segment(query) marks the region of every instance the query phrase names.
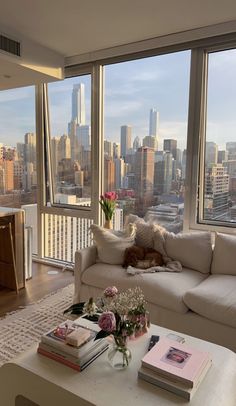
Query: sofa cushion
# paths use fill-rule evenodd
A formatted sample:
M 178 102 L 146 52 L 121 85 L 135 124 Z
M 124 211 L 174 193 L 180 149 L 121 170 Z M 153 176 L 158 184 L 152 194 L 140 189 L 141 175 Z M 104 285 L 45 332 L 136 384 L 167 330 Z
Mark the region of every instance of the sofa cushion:
M 132 214 L 130 214 L 126 219 L 125 224 L 132 223 L 134 223 L 136 227 L 136 236 L 135 241 L 136 245 L 146 248 L 153 248 L 154 229 L 154 225 L 146 222 L 141 218 L 136 215 Z
M 117 234 L 107 229 L 101 227 L 95 224 L 91 224 L 90 228 L 93 234 L 94 240 L 96 244 L 97 248 L 98 256 L 98 261 L 109 264 L 123 264 L 124 256 L 125 249 L 130 247 L 134 244 L 135 240 L 135 233 L 133 229 L 130 229 L 131 235 L 126 237 L 122 236 L 121 237 L 122 233 Z
M 212 259 L 212 253 L 211 236 L 210 232 L 192 232 L 188 233 L 182 233 L 178 234 L 168 233 L 166 237 L 165 249 L 168 256 L 169 257 L 180 262 L 183 266 L 188 268 L 193 269 L 202 273 L 209 273 Z
M 119 290 L 123 290 L 132 287 L 140 286 L 148 302 L 161 306 L 179 313 L 185 313 L 189 310 L 183 301 L 183 295 L 190 289 L 194 287 L 204 280 L 206 276 L 196 271 L 185 269 L 180 273 L 172 273 L 164 272 L 145 274 L 130 276 L 127 274 L 125 269 L 119 266 L 98 263 L 86 269 L 82 275 L 82 282 L 90 286 L 97 287 L 104 290 L 107 286 L 115 285 Z
M 213 259 L 211 269 L 211 274 L 219 274 L 236 275 L 236 236 L 228 235 L 220 233 L 216 233 L 215 244 L 213 255 Z
M 211 320 L 219 322 L 236 328 L 236 277 L 229 275 L 211 275 L 199 285 L 185 293 L 184 297 L 184 301 L 189 308 L 195 312 Z

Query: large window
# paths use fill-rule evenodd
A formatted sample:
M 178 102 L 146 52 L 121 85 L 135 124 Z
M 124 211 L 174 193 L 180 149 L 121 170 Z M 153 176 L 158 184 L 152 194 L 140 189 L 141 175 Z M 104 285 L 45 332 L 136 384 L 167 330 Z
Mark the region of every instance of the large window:
M 42 219 L 44 228 L 43 252 L 44 257 L 73 263 L 75 251 L 91 244 L 91 237 L 89 231 L 91 221 L 84 214 L 81 218 L 81 208 L 86 214 L 86 209 L 90 210 L 91 206 L 92 182 L 92 165 L 91 152 L 92 146 L 91 123 L 91 75 L 87 74 L 66 79 L 62 81 L 48 84 L 48 105 L 49 119 L 48 124 L 49 132 L 44 134 L 46 149 L 45 165 L 46 169 L 46 209 L 43 209 Z M 72 209 L 74 213 L 68 212 L 68 208 Z
M 51 161 L 52 204 L 70 205 L 79 206 L 91 206 L 91 75 L 84 75 L 67 79 L 61 82 L 48 84 L 50 124 L 50 139 Z
M 40 177 L 44 182 L 44 195 L 40 202 L 41 218 L 42 253 L 45 257 L 73 262 L 75 251 L 92 244 L 89 228 L 92 221 L 103 222 L 99 202 L 100 194 L 107 191 L 116 191 L 119 199 L 114 218 L 114 229 L 121 229 L 127 214 L 134 213 L 148 221 L 160 224 L 175 233 L 191 229 L 204 229 L 230 231 L 226 226 L 235 227 L 236 217 L 236 115 L 236 82 L 234 78 L 236 66 L 236 50 L 221 37 L 195 43 L 191 50 L 181 48 L 177 53 L 176 47 L 167 51 L 161 50 L 159 55 L 153 56 L 154 51 L 140 53 L 140 58 L 116 57 L 66 69 L 67 79 L 48 85 L 48 105 L 43 100 L 41 112 L 45 112 L 42 128 L 41 158 Z M 46 94 L 41 87 L 41 96 Z M 26 186 L 24 193 L 29 191 Z
M 37 180 L 36 157 L 36 142 L 35 119 L 35 87 L 26 87 L 22 88 L 0 91 L 0 206 L 12 208 L 24 208 L 26 215 L 26 226 L 31 226 L 33 229 L 33 253 L 37 253 Z
M 0 185 L 0 206 L 20 208 L 22 204 L 29 204 L 36 203 L 36 191 L 37 187 L 36 166 L 36 145 L 35 122 L 35 91 L 33 86 L 27 88 L 13 89 L 0 92 Z
M 105 90 L 104 117 L 105 128 L 104 135 L 104 187 L 105 191 L 115 190 L 118 195 L 119 208 L 115 214 L 115 225 L 118 229 L 122 224 L 122 218 L 130 212 L 135 213 L 147 220 L 160 223 L 170 230 L 176 232 L 182 231 L 183 221 L 185 185 L 188 105 L 190 68 L 190 51 L 175 53 L 108 65 L 104 69 Z
M 236 82 L 235 78 L 236 64 L 236 49 L 217 52 L 212 52 L 208 54 L 208 71 L 206 121 L 206 130 L 204 148 L 204 173 L 202 177 L 202 195 L 199 203 L 201 203 L 199 213 L 200 221 L 211 222 L 217 224 L 223 224 L 234 225 L 236 221 L 236 113 Z

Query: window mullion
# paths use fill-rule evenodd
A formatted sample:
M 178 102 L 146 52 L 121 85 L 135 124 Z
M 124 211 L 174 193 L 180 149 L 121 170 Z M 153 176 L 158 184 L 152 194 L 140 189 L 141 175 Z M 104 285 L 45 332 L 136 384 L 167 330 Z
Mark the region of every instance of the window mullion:
M 203 49 L 192 50 L 191 61 L 190 84 L 189 106 L 188 125 L 187 148 L 186 177 L 185 205 L 184 228 L 185 231 L 195 227 L 196 223 L 198 206 L 198 199 L 199 197 L 198 192 L 199 176 L 202 176 L 201 170 L 199 174 L 199 160 L 200 146 L 203 140 L 205 129 L 205 99 L 206 91 L 205 93 L 206 81 L 206 64 L 207 60 Z
M 99 198 L 103 191 L 104 176 L 103 163 L 103 151 L 104 129 L 104 111 L 103 70 L 103 66 L 95 64 L 93 68 L 92 81 L 93 79 L 92 88 L 92 132 L 93 136 L 92 141 L 92 160 L 93 164 L 92 183 L 92 209 L 94 216 L 94 221 L 99 224 L 101 224 L 101 212 L 99 202 Z
M 38 257 L 41 258 L 44 256 L 44 243 L 43 239 L 44 231 L 43 229 L 44 223 L 42 220 L 42 209 L 44 205 L 45 199 L 45 169 L 44 165 L 45 161 L 44 157 L 45 153 L 44 144 L 44 130 L 43 103 L 43 85 L 37 85 L 36 88 L 36 128 L 37 140 L 36 144 L 37 158 L 37 189 L 38 193 L 37 214 L 37 221 L 38 225 L 37 230 L 37 245 Z
M 48 186 L 49 190 L 49 200 L 52 206 L 54 202 L 54 194 L 55 190 L 54 185 L 54 179 L 52 171 L 51 147 L 50 136 L 50 119 L 49 114 L 48 93 L 48 89 L 47 84 L 44 84 L 43 92 L 44 110 L 44 134 L 45 142 L 44 144 L 46 148 L 47 152 L 47 162 L 45 161 L 45 168 L 47 168 L 48 184 L 46 184 L 44 180 L 45 196 L 46 194 L 46 189 Z M 44 205 L 48 204 L 44 201 Z M 46 153 L 45 155 L 45 159 L 46 159 Z

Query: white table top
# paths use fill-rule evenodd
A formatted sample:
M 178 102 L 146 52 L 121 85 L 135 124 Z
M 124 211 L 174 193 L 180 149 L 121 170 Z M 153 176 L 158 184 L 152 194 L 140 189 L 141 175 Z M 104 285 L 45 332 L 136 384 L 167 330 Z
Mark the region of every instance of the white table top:
M 173 331 L 152 325 L 147 334 L 129 343 L 129 347 L 132 353 L 132 361 L 127 369 L 120 371 L 115 370 L 108 364 L 107 351 L 80 373 L 51 360 L 36 353 L 37 345 L 13 361 L 4 365 L 0 370 L 0 391 L 4 390 L 1 383 L 5 373 L 13 376 L 27 371 L 32 374 L 37 381 L 37 388 L 42 391 L 40 378 L 65 391 L 78 396 L 77 405 L 83 405 L 114 406 L 119 405 L 126 406 L 134 404 L 137 406 L 152 405 L 158 406 L 189 405 L 188 401 L 176 395 L 141 380 L 137 380 L 137 372 L 141 364 L 141 360 L 146 352 L 150 336 L 154 334 L 163 336 Z M 191 406 L 236 406 L 236 355 L 232 351 L 217 345 L 182 334 L 178 334 L 186 338 L 186 344 L 211 353 L 213 360 L 213 365 L 191 401 Z M 66 406 L 73 406 L 70 401 Z

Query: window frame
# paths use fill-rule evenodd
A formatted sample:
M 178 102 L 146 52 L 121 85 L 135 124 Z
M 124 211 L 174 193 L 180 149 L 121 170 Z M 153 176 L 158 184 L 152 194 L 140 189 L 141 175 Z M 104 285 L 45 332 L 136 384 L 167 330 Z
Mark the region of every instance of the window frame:
M 42 106 L 42 93 L 43 85 L 38 85 L 36 98 L 38 146 L 38 167 L 39 197 L 38 201 L 39 235 L 39 256 L 43 257 L 43 237 L 44 233 L 42 217 L 44 213 L 93 219 L 96 223 L 101 224 L 102 214 L 99 204 L 99 197 L 103 193 L 104 175 L 103 163 L 104 159 L 103 143 L 104 137 L 104 102 L 103 67 L 110 64 L 187 50 L 191 50 L 190 76 L 187 141 L 186 184 L 184 218 L 183 231 L 198 230 L 220 231 L 230 233 L 236 232 L 235 227 L 217 223 L 217 225 L 209 221 L 200 224 L 197 219 L 200 181 L 202 177 L 200 154 L 202 159 L 205 131 L 206 93 L 207 63 L 206 53 L 216 50 L 224 50 L 236 47 L 236 32 L 221 34 L 214 33 L 212 37 L 193 40 L 187 40 L 181 41 L 173 40 L 172 44 L 163 44 L 160 40 L 160 45 L 153 46 L 148 49 L 143 50 L 145 41 L 140 43 L 141 50 L 137 50 L 138 46 L 124 46 L 123 51 L 121 46 L 117 55 L 117 47 L 100 53 L 100 60 L 96 52 L 80 58 L 87 63 L 72 64 L 73 58 L 68 58 L 68 64 L 65 68 L 65 78 L 87 74 L 91 74 L 91 109 L 92 161 L 91 208 L 60 205 L 56 204 L 50 207 L 45 205 L 45 187 L 39 187 L 45 184 L 45 169 L 44 165 L 45 153 L 45 144 L 43 124 L 44 120 L 44 112 Z
M 232 234 L 236 233 L 236 224 L 232 224 L 222 221 L 207 220 L 203 219 L 204 195 L 205 173 L 205 154 L 207 107 L 208 66 L 208 56 L 210 53 L 230 50 L 236 48 L 236 41 L 231 41 L 223 44 L 213 45 L 196 49 L 192 51 L 192 58 L 190 78 L 189 120 L 188 126 L 187 157 L 186 171 L 187 175 L 186 184 L 186 190 L 184 227 L 184 231 L 197 230 L 205 230 L 213 232 L 222 232 Z
M 44 226 L 44 214 L 52 214 L 56 215 L 90 219 L 100 224 L 100 219 L 99 196 L 101 195 L 102 185 L 101 173 L 102 168 L 100 168 L 102 160 L 100 156 L 103 152 L 101 146 L 102 121 L 103 101 L 102 85 L 103 77 L 101 67 L 98 65 L 87 64 L 83 66 L 67 68 L 65 78 L 89 74 L 91 75 L 91 166 L 92 170 L 91 177 L 91 207 L 85 207 L 81 206 L 54 204 L 52 198 L 52 184 L 50 194 L 51 206 L 47 206 L 46 191 L 46 172 L 45 161 L 47 157 L 46 148 L 47 144 L 49 155 L 49 159 L 47 163 L 49 166 L 49 177 L 52 177 L 52 169 L 50 155 L 49 125 L 47 107 L 48 109 L 48 98 L 45 84 L 38 85 L 36 89 L 36 116 L 38 140 L 38 165 L 37 169 L 39 174 L 38 179 L 39 188 L 38 203 L 38 217 L 39 221 L 38 236 L 38 257 L 45 258 L 44 251 L 44 237 L 45 233 Z

